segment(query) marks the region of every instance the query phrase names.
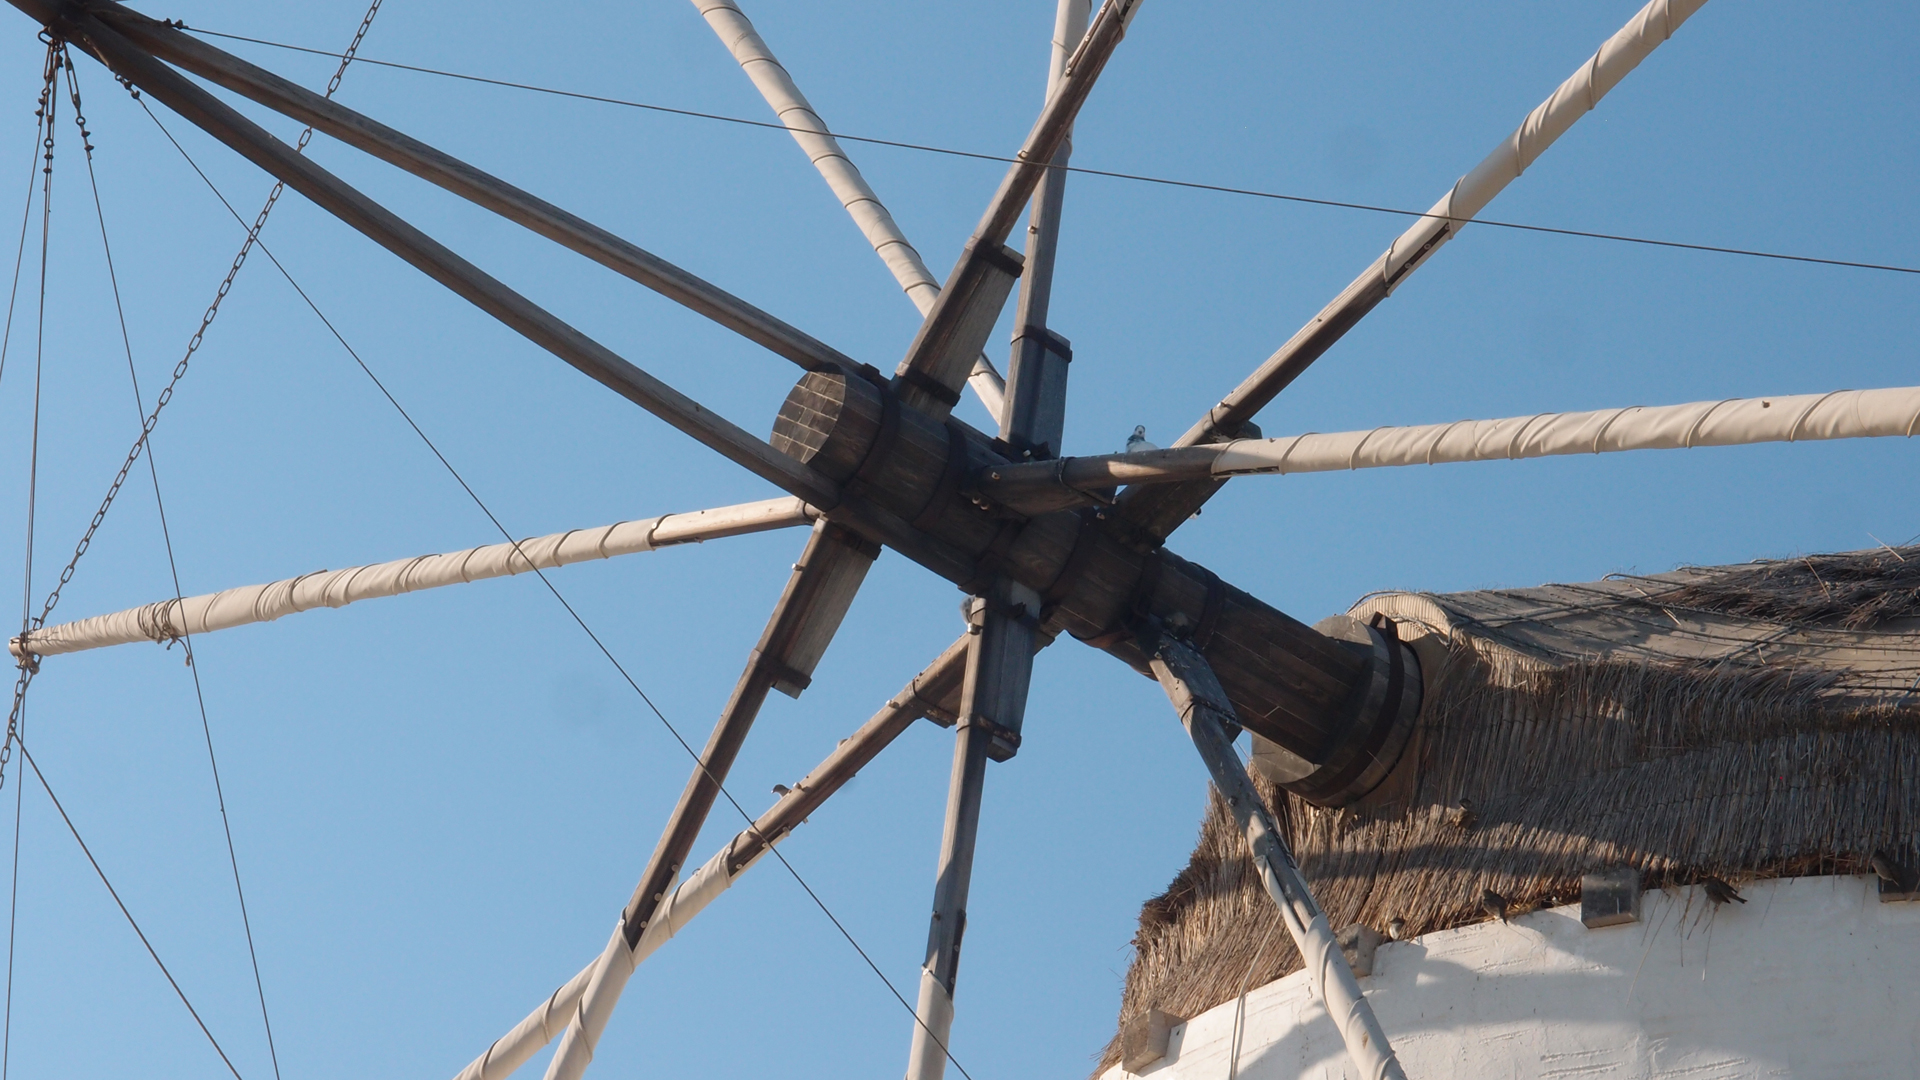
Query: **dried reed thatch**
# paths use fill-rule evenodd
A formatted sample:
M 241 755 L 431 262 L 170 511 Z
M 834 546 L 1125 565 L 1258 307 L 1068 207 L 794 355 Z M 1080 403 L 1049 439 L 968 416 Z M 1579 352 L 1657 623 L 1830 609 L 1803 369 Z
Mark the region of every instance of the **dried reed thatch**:
M 1920 546 L 1901 549 L 1888 547 L 1872 551 L 1758 562 L 1684 585 L 1661 597 L 1672 604 L 1779 622 L 1832 622 L 1850 629 L 1868 629 L 1893 620 L 1920 617 Z
M 1398 917 L 1414 935 L 1486 920 L 1478 899 L 1490 887 L 1522 911 L 1577 899 L 1581 874 L 1605 866 L 1639 866 L 1649 887 L 1685 884 L 1711 874 L 1737 883 L 1767 877 L 1862 873 L 1876 848 L 1912 852 L 1920 817 L 1920 623 L 1920 547 L 1614 579 L 1586 585 L 1444 595 L 1384 593 L 1357 604 L 1354 615 L 1389 614 L 1421 653 L 1427 689 L 1416 740 L 1372 803 L 1336 811 L 1312 806 L 1257 780 L 1335 929 L 1358 922 L 1383 930 Z M 1212 796 L 1190 864 L 1143 909 L 1121 1005 L 1121 1023 L 1152 1006 L 1187 1018 L 1300 968 L 1299 956 L 1249 864 L 1243 840 L 1221 800 Z M 1118 1039 L 1101 1055 L 1101 1071 L 1118 1060 Z

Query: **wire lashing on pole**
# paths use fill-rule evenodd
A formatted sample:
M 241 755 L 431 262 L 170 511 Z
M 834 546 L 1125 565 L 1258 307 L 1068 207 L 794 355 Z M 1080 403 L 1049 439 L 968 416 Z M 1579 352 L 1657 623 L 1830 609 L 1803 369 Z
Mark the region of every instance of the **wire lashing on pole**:
M 30 649 L 30 633 L 43 627 L 134 466 L 145 448 L 162 411 L 166 408 L 247 259 L 284 188 L 284 183 L 275 183 L 183 353 L 143 423 L 141 431 L 38 614 L 24 619 L 20 636 L 22 657 L 9 717 L 6 743 L 0 745 L 0 787 L 4 787 L 4 769 L 11 755 L 24 694 L 39 666 Z M 47 170 L 51 171 L 53 94 L 59 64 L 72 64 L 64 42 L 42 34 L 49 46 L 45 82 L 36 116 L 45 134 Z M 383 1 L 375 0 L 364 16 L 327 85 L 325 97 L 333 97 Z M 315 131 L 308 125 L 297 140 L 296 152 L 304 152 Z M 125 78 L 115 77 L 146 110 L 141 94 Z
M 261 231 L 284 189 L 284 183 L 276 183 L 262 207 L 179 361 L 144 422 L 141 433 L 132 447 L 40 612 L 22 630 L 22 648 L 27 651 L 29 633 L 44 626 L 46 619 L 58 602 L 65 585 L 70 582 L 78 562 L 86 553 L 94 536 L 149 439 L 162 412 L 168 404 L 232 287 L 237 276 L 257 242 Z M 369 10 L 328 85 L 328 97 L 337 90 L 346 67 L 351 61 L 379 7 L 377 2 Z M 310 143 L 314 128 L 308 126 L 297 141 L 296 151 L 302 151 Z M 135 100 L 140 100 L 139 91 L 121 79 Z

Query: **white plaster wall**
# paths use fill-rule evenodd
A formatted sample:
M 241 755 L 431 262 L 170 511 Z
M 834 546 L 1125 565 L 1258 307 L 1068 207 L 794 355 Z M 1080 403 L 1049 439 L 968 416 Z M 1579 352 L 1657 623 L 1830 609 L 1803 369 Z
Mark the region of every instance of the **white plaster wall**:
M 1588 930 L 1574 905 L 1382 945 L 1372 975 L 1359 979 L 1411 1080 L 1730 1080 L 1749 1077 L 1860 1078 L 1920 1077 L 1920 903 L 1881 903 L 1870 878 L 1826 877 L 1757 882 L 1742 889 L 1750 903 L 1716 908 L 1698 888 L 1644 894 L 1641 923 Z M 1310 995 L 1302 972 L 1251 991 L 1243 1001 L 1226 1003 L 1174 1029 L 1166 1057 L 1140 1074 L 1155 1080 L 1350 1080 L 1355 1077 L 1331 1020 Z M 1129 1076 L 1115 1066 L 1102 1080 Z

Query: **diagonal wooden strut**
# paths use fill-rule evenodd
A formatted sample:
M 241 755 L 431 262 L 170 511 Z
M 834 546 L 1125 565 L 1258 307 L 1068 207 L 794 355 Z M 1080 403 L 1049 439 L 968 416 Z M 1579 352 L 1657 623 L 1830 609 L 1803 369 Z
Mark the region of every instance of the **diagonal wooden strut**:
M 362 114 L 147 16 L 114 3 L 89 9 L 134 44 L 161 59 L 284 114 L 486 208 L 638 282 L 811 371 L 830 368 L 853 371 L 864 366 L 792 326 L 642 248 L 510 184 Z
M 941 288 L 903 232 L 787 71 L 733 0 L 693 0 L 694 4 L 802 150 L 923 317 L 932 309 Z M 976 356 L 967 382 L 992 416 L 999 418 L 1003 412 L 1005 383 L 984 353 Z
M 1149 626 L 1141 645 L 1152 653 L 1152 669 L 1178 713 L 1222 797 L 1226 799 L 1246 837 L 1257 870 L 1302 956 L 1312 990 L 1338 1027 L 1358 1074 L 1366 1080 L 1407 1080 L 1403 1070 L 1335 939 L 1325 915 L 1319 908 L 1232 744 L 1227 730 L 1238 731 L 1237 717 L 1207 662 L 1187 646 Z
M 1525 119 L 1517 129 L 1445 195 L 1319 313 L 1173 445 L 1180 447 L 1260 434 L 1250 423 L 1256 414 L 1453 237 L 1500 192 L 1707 1 L 1703 0 L 1651 0 Z M 1201 481 L 1122 493 L 1121 515 L 1149 537 L 1161 541 L 1192 515 L 1220 488 L 1221 480 Z
M 676 888 L 632 952 L 635 966 L 673 936 L 772 848 L 828 800 L 916 720 L 925 716 L 942 725 L 953 725 L 958 712 L 969 637 L 963 636 L 948 648 L 771 807 Z M 590 963 L 465 1068 L 453 1080 L 503 1080 L 565 1029 L 599 963 Z
M 584 1071 L 635 964 L 634 953 L 670 891 L 768 692 L 776 688 L 797 696 L 838 626 L 879 549 L 841 526 L 819 521 L 688 782 L 548 1067 L 547 1080 L 576 1080 Z
M 1005 761 L 1018 752 L 1036 650 L 1052 636 L 1038 629 L 1043 600 L 1036 590 L 1000 574 L 967 606 L 972 643 L 969 651 L 925 959 L 923 963 L 906 1075 L 909 1080 L 941 1080 L 948 1057 L 954 1013 L 953 999 L 960 958 L 987 760 Z M 1042 456 L 1057 452 L 1064 415 L 1067 354 L 1045 327 L 1066 173 L 1057 169 L 1050 171 L 1032 200 L 1025 275 L 1021 282 L 1018 323 L 1000 437 L 1017 452 Z M 1059 0 L 1047 97 L 1053 99 L 1066 65 L 1068 43 L 1081 41 L 1086 29 L 1087 0 Z M 1063 166 L 1070 150 L 1064 139 L 1052 158 Z
M 992 328 L 1023 262 L 1004 242 L 1063 142 L 1094 84 L 1122 37 L 1141 0 L 1108 0 L 1065 65 L 1063 73 L 984 214 L 896 373 L 895 386 L 905 403 L 941 417 L 957 402 L 961 385 Z
M 44 0 L 9 0 L 18 8 L 46 21 L 51 30 L 85 46 L 109 68 L 357 230 L 554 355 L 750 471 L 816 506 L 831 507 L 839 500 L 835 485 L 634 365 L 498 281 L 341 180 L 138 48 L 83 10 L 58 8 Z

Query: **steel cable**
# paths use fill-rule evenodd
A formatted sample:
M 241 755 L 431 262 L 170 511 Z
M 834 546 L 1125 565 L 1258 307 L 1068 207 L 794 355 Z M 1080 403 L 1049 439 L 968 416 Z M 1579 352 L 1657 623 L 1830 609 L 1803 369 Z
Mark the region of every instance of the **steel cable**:
M 283 265 L 263 241 L 256 245 L 466 494 L 500 534 L 528 564 L 541 583 L 694 762 L 715 784 L 717 790 L 752 829 L 755 820 L 701 761 L 700 756 L 543 571 L 518 549 L 522 541 L 509 532 L 441 451 Z M 913 1007 L 791 863 L 769 841 L 767 848 L 914 1020 L 925 1028 Z M 138 98 L 149 116 L 234 219 L 244 226 L 245 221 L 158 117 Z M 941 1042 L 946 1057 L 967 1080 L 974 1078 Z
M 276 1080 L 280 1077 L 275 1043 L 246 899 L 237 864 L 237 855 L 215 752 L 199 671 L 193 655 L 191 638 L 182 634 L 183 651 L 193 685 L 233 879 L 271 1063 Z M 136 419 L 143 422 L 146 412 L 138 378 L 92 158 L 92 146 L 74 69 L 69 56 L 65 64 L 69 94 L 74 107 L 75 121 L 80 130 L 104 257 L 136 406 Z M 158 476 L 154 448 L 149 441 L 146 453 L 162 538 L 176 597 L 183 594 Z
M 155 949 L 96 859 L 25 745 L 16 736 L 15 743 L 90 864 L 119 909 L 173 989 L 236 1080 L 243 1080 L 239 1072 Z
M 281 1076 L 274 1036 L 247 903 L 237 862 L 237 855 L 206 707 L 204 692 L 190 635 L 182 634 L 183 655 L 192 679 L 200 719 L 238 903 L 271 1064 L 276 1080 Z M 93 191 L 95 208 L 138 414 L 146 416 L 128 333 L 92 161 L 92 145 L 85 145 L 89 177 Z M 150 439 L 152 422 L 143 420 L 141 442 L 148 442 L 146 453 L 165 550 L 177 601 L 183 594 Z M 326 86 L 324 96 L 330 99 L 339 88 L 345 72 L 367 34 L 384 0 L 372 0 Z M 258 234 L 285 186 L 276 183 L 249 233 L 246 244 L 257 243 Z M 69 61 L 67 65 L 67 79 L 84 145 L 89 143 L 75 74 Z M 246 256 L 244 245 L 215 301 L 215 308 L 230 286 Z M 297 140 L 296 152 L 303 152 L 314 131 L 309 125 Z M 213 308 L 189 346 L 189 356 L 196 347 L 213 315 Z M 178 367 L 167 393 L 182 373 Z M 101 513 L 114 497 L 111 491 Z M 160 405 L 157 401 L 154 416 L 156 422 Z M 45 611 L 39 624 L 44 625 Z
M 46 277 L 55 118 L 56 65 L 60 62 L 60 46 L 49 38 L 43 73 L 43 84 L 36 112 L 36 158 L 44 146 L 42 197 L 42 234 L 32 433 L 29 470 L 27 527 L 22 592 L 23 631 L 31 609 L 33 549 L 41 393 L 40 358 L 44 343 Z M 17 904 L 22 787 L 16 783 L 16 811 L 11 870 L 4 1022 L 0 1027 L 0 1080 L 4 1080 L 10 1068 L 12 994 L 17 922 Z M 4 785 L 4 769 L 15 745 L 19 744 L 27 688 L 33 667 L 23 658 L 14 691 L 4 738 L 0 745 L 0 785 Z M 31 172 L 20 245 L 22 253 L 33 200 Z M 9 342 L 14 304 L 10 298 L 6 338 Z M 21 260 L 17 257 L 13 296 L 17 296 Z M 4 370 L 5 344 L 0 342 L 0 371 Z
M 800 134 L 823 135 L 839 140 L 998 163 L 1021 163 L 1019 158 L 890 139 L 792 127 L 774 122 L 666 106 L 389 61 L 360 58 L 360 63 L 440 77 L 667 114 Z M 1660 239 L 1472 217 L 1455 221 L 1513 230 L 1755 258 L 1919 275 L 1920 268 Z M 1425 211 L 1322 198 L 1080 166 L 1048 165 L 1043 167 L 1079 174 L 1177 188 L 1414 218 L 1443 217 Z M 193 33 L 315 55 L 338 56 L 324 50 L 175 24 L 178 28 Z

